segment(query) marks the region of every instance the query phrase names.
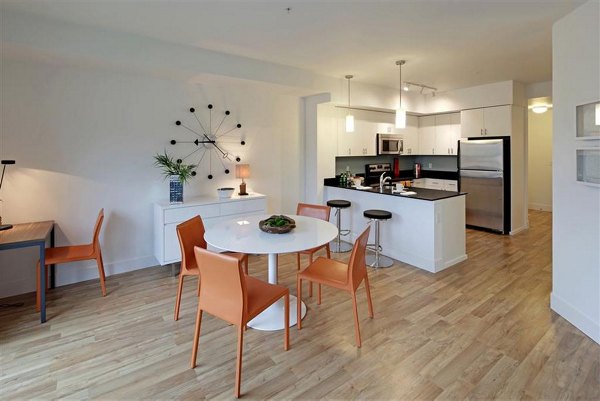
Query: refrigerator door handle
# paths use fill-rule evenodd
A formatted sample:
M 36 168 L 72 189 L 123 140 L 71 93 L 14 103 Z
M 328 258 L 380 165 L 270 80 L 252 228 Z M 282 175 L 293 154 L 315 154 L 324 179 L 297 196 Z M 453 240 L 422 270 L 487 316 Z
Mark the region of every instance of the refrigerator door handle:
M 484 170 L 460 170 L 460 177 L 481 178 L 487 178 L 491 179 L 498 178 L 503 178 L 503 170 L 493 170 L 488 171 Z

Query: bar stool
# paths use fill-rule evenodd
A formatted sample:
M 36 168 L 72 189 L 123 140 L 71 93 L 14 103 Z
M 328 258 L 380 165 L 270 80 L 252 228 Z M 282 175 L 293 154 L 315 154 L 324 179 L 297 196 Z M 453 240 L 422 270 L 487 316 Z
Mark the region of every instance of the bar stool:
M 371 219 L 369 223 L 375 222 L 375 244 L 371 244 L 366 248 L 376 253 L 373 255 L 368 255 L 365 257 L 366 265 L 376 268 L 386 268 L 393 265 L 393 260 L 387 256 L 381 255 L 382 248 L 380 244 L 380 222 L 383 220 L 388 220 L 392 218 L 392 213 L 384 210 L 370 209 L 363 212 L 364 217 Z
M 341 253 L 348 252 L 352 249 L 353 245 L 346 242 L 341 241 L 341 236 L 347 236 L 350 232 L 350 230 L 341 230 L 341 209 L 349 208 L 351 206 L 351 202 L 346 200 L 329 200 L 326 204 L 330 207 L 336 209 L 335 214 L 336 214 L 337 222 L 338 236 L 334 240 L 330 242 L 330 248 L 332 252 L 337 253 Z

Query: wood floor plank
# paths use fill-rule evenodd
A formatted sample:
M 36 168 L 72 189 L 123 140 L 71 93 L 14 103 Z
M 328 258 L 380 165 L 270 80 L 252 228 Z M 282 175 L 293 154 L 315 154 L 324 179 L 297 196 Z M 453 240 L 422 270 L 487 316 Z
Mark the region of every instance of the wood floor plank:
M 600 400 L 600 346 L 549 309 L 549 295 L 552 283 L 551 213 L 531 211 L 530 229 L 515 236 L 503 236 L 467 229 L 467 260 L 435 275 L 398 262 L 391 269 L 369 270 L 375 317 L 368 317 L 364 287 L 358 289 L 359 311 L 363 347 L 355 348 L 351 298 L 337 289 L 323 288 L 323 303 L 317 306 L 315 297 L 305 299 L 308 309 L 301 332 L 294 328 L 290 330 L 291 350 L 284 352 L 282 332 L 263 332 L 250 329 L 246 332 L 243 364 L 242 391 L 244 399 L 357 399 L 454 400 L 461 399 Z M 48 291 L 48 322 L 40 326 L 33 293 L 9 298 L 2 303 L 25 302 L 25 307 L 0 308 L 0 400 L 59 399 L 184 400 L 233 398 L 237 334 L 235 328 L 205 313 L 196 369 L 189 368 L 197 302 L 195 277 L 185 280 L 179 322 L 172 319 L 178 278 L 170 275 L 170 267 L 155 267 L 107 277 L 108 296 L 101 298 L 98 279 L 66 286 Z M 296 272 L 295 254 L 280 256 L 279 281 L 295 294 Z M 250 275 L 266 280 L 266 257 L 250 256 Z M 349 253 L 333 256 L 347 262 Z

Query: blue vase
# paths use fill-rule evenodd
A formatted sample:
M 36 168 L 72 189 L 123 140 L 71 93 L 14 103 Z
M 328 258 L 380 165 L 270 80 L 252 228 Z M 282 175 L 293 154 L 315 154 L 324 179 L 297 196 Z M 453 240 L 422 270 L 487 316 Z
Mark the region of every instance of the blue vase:
M 169 180 L 170 186 L 170 204 L 178 204 L 183 203 L 183 184 L 180 179 L 178 175 L 171 175 Z

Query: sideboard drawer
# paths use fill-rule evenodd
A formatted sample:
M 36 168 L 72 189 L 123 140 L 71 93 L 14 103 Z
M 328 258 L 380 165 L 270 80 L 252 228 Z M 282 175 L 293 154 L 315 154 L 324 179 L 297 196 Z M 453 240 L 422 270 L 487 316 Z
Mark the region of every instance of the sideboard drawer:
M 266 209 L 266 199 L 262 198 L 263 199 L 253 199 L 245 201 L 229 202 L 221 204 L 220 207 L 221 216 L 225 216 L 235 214 L 242 214 L 252 212 L 260 211 L 264 212 Z
M 164 220 L 165 224 L 173 223 L 177 223 L 185 221 L 195 216 L 200 215 L 203 219 L 207 218 L 216 217 L 220 215 L 220 205 L 216 203 L 215 204 L 192 206 L 165 210 Z

